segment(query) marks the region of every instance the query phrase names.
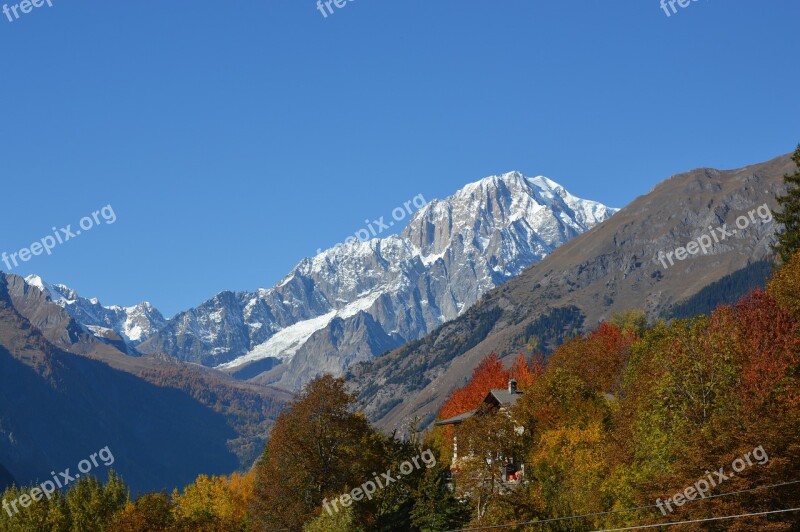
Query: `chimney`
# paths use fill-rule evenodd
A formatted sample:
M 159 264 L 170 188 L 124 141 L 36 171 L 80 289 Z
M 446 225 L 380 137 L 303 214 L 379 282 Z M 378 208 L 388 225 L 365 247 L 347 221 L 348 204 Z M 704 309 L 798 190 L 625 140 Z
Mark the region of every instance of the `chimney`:
M 516 394 L 517 392 L 517 381 L 513 379 L 510 379 L 508 383 L 508 392 L 511 394 Z

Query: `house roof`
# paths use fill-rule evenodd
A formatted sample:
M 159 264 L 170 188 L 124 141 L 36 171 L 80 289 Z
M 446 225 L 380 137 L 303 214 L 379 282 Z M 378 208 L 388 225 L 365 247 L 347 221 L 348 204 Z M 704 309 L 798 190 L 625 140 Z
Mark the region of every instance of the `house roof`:
M 485 404 L 489 402 L 490 397 L 493 398 L 496 403 L 501 406 L 513 406 L 523 393 L 519 392 L 512 393 L 505 389 L 492 389 L 484 400 Z
M 452 425 L 459 424 L 471 417 L 478 411 L 476 410 L 472 410 L 444 420 L 435 423 L 436 426 Z
M 523 393 L 518 391 L 512 393 L 505 389 L 493 389 L 488 392 L 482 403 L 497 406 L 504 407 L 513 406 Z M 476 409 L 435 423 L 436 426 L 455 425 L 461 423 L 475 414 L 478 410 Z

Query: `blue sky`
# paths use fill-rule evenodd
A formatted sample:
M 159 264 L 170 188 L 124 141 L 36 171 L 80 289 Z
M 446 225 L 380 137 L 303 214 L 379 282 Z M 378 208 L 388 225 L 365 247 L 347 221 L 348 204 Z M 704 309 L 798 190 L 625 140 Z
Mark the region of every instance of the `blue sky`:
M 241 290 L 273 286 L 303 257 L 337 242 L 416 195 L 444 197 L 479 177 L 517 169 L 529 175 L 546 174 L 579 196 L 621 207 L 671 174 L 701 166 L 738 167 L 791 151 L 799 141 L 798 67 L 800 4 L 797 0 L 700 0 L 668 18 L 655 0 L 502 0 L 356 0 L 323 19 L 313 0 L 220 1 L 188 0 L 116 2 L 54 0 L 12 22 L 1 14 L 0 152 L 2 188 L 0 251 L 14 252 L 96 210 L 112 204 L 118 221 L 95 228 L 11 271 L 23 275 L 34 272 L 109 304 L 129 305 L 149 299 L 168 315 L 197 304 L 223 289 Z

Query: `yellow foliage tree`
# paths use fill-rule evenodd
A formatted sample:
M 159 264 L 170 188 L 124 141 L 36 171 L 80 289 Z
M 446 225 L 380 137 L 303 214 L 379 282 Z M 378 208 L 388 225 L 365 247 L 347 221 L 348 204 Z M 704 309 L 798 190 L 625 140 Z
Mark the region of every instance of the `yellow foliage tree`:
M 250 499 L 253 493 L 255 477 L 253 471 L 246 474 L 233 473 L 230 477 L 201 475 L 180 494 L 177 490 L 172 494 L 175 507 L 174 511 L 178 520 L 194 522 L 200 520 L 211 520 L 223 526 L 227 530 L 242 530 L 246 528 L 248 519 L 247 510 Z
M 789 262 L 776 271 L 768 286 L 768 291 L 777 301 L 780 306 L 792 313 L 793 316 L 800 317 L 800 252 L 797 252 Z

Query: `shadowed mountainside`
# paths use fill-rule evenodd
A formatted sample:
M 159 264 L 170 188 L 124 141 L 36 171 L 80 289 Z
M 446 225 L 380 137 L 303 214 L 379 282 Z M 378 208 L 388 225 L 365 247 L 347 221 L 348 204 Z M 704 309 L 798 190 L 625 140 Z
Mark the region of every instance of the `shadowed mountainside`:
M 272 421 L 290 395 L 237 382 L 222 374 L 181 364 L 167 357 L 132 358 L 82 331 L 59 306 L 39 299 L 35 289 L 22 292 L 19 277 L 0 275 L 0 461 L 19 483 L 48 479 L 50 470 L 74 469 L 79 461 L 107 445 L 115 456 L 114 466 L 135 491 L 157 491 L 185 485 L 201 473 L 220 474 L 249 466 L 261 451 Z M 36 328 L 23 313 L 35 320 Z

